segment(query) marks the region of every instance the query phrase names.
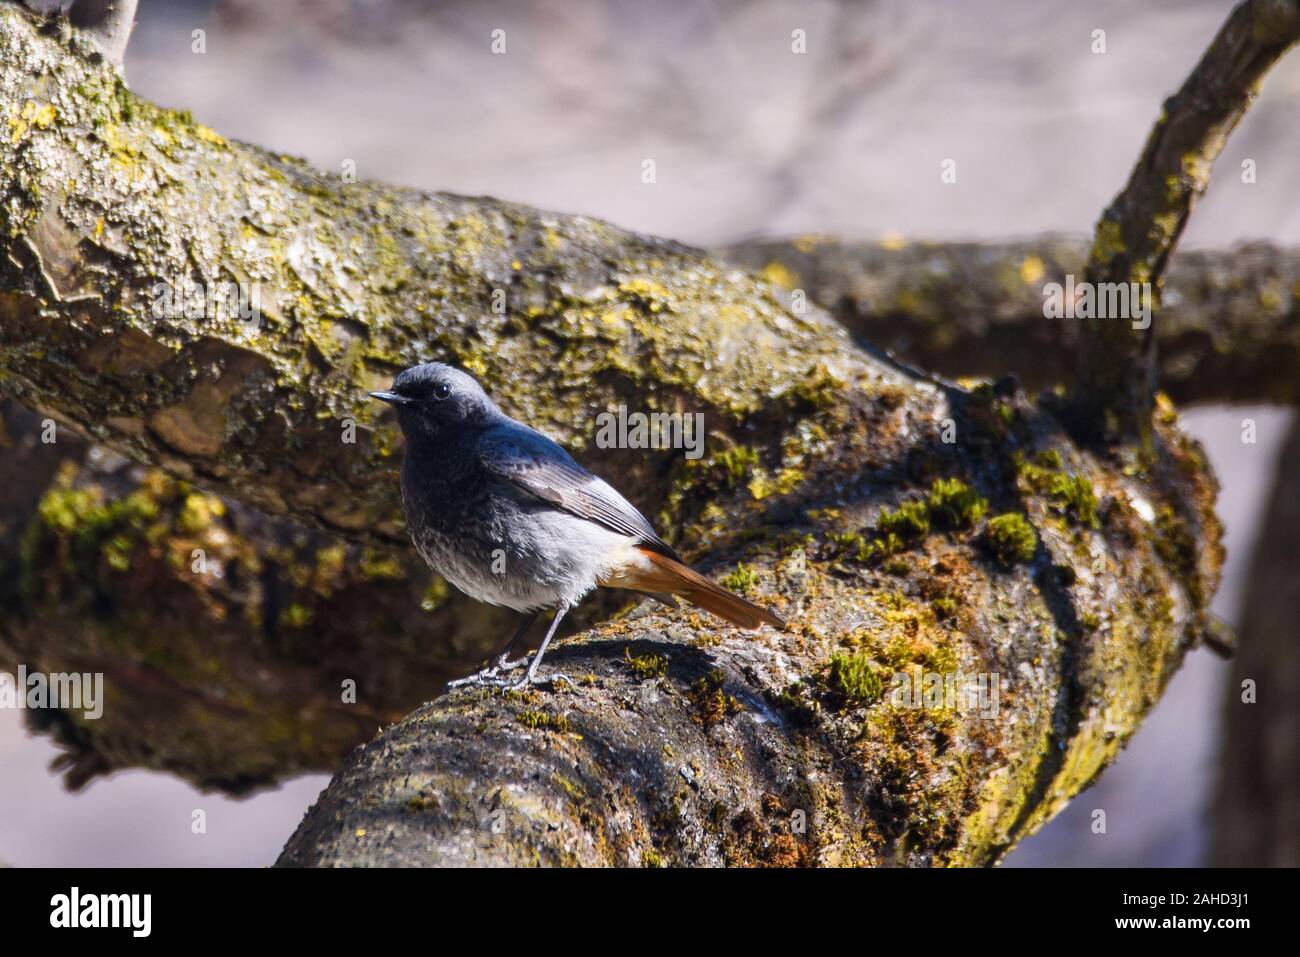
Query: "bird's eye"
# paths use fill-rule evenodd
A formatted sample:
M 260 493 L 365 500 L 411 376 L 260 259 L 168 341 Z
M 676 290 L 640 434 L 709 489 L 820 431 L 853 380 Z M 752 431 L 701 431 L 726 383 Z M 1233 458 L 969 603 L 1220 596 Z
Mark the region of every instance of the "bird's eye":
M 447 399 L 451 393 L 451 388 L 449 384 L 445 383 L 439 383 L 434 386 L 431 394 L 435 400 L 440 401 Z

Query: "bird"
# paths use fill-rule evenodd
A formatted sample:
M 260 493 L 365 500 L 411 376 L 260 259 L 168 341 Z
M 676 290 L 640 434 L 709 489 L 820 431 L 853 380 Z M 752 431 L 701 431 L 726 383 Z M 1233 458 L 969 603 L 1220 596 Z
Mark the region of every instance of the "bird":
M 446 363 L 430 362 L 408 367 L 395 378 L 389 390 L 367 393 L 393 407 L 405 441 L 400 490 L 411 543 L 430 567 L 460 591 L 477 600 L 515 610 L 527 616 L 493 664 L 448 685 L 517 688 L 571 679 L 564 675 L 538 676 L 540 663 L 563 617 L 597 586 L 632 590 L 674 607 L 676 596 L 744 629 L 786 626 L 775 614 L 728 591 L 693 569 L 660 537 L 643 515 L 609 484 L 583 467 L 553 439 L 505 414 L 470 374 Z M 537 653 L 512 661 L 508 656 L 544 610 L 555 611 Z

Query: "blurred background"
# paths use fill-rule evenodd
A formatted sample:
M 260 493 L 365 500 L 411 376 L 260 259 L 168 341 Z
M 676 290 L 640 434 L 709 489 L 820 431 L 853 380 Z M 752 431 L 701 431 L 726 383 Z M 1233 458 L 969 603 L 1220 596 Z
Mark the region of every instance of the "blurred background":
M 132 89 L 233 137 L 302 156 L 326 170 L 434 190 L 493 195 L 711 247 L 752 237 L 820 233 L 848 239 L 998 240 L 1056 232 L 1085 234 L 1126 178 L 1164 98 L 1180 84 L 1233 5 L 1231 0 L 842 0 L 838 2 L 546 0 L 527 2 L 384 0 L 143 0 L 126 67 Z M 9 470 L 0 462 L 0 540 L 16 554 L 0 599 L 24 610 L 0 628 L 0 670 L 70 662 L 114 668 L 118 721 L 95 726 L 0 709 L 0 862 L 12 865 L 269 865 L 346 750 L 439 690 L 441 674 L 477 653 L 444 640 L 469 613 L 402 556 L 360 553 L 139 470 L 81 442 L 40 450 L 33 416 L 10 406 L 0 427 Z M 1283 862 L 1241 829 L 1240 792 L 1269 791 L 1264 817 L 1300 797 L 1292 780 L 1253 779 L 1251 753 L 1232 738 L 1234 664 L 1195 650 L 1153 714 L 1101 781 L 1007 857 L 1006 866 Z M 1248 239 L 1300 244 L 1300 197 L 1292 173 L 1300 144 L 1300 54 L 1282 62 L 1228 145 L 1182 245 L 1223 249 Z M 1228 566 L 1213 609 L 1229 623 L 1242 624 L 1262 590 L 1252 556 L 1263 528 L 1297 517 L 1284 507 L 1300 485 L 1300 461 L 1273 484 L 1294 415 L 1284 407 L 1213 407 L 1185 409 L 1185 427 L 1203 442 L 1223 485 L 1219 511 L 1227 530 Z M 199 542 L 230 571 L 204 594 L 180 589 L 167 573 Z M 1263 750 L 1300 751 L 1294 716 L 1248 732 Z M 338 681 L 361 668 L 379 708 L 338 708 Z M 1295 619 L 1262 616 L 1271 638 L 1293 645 Z M 1293 669 L 1297 658 L 1262 649 L 1249 663 Z M 76 520 L 96 529 L 94 548 L 64 533 Z M 944 159 L 957 160 L 957 184 L 939 182 Z M 49 659 L 49 634 L 60 634 L 67 658 Z M 642 185 L 642 160 L 655 160 L 656 187 Z M 792 30 L 805 30 L 807 53 L 791 54 Z M 1091 832 L 1095 808 L 1107 810 L 1107 834 Z M 102 664 L 129 645 L 132 667 Z M 1243 159 L 1256 161 L 1257 182 L 1240 181 Z M 372 643 L 360 632 L 403 635 L 397 643 Z M 136 592 L 112 576 L 129 564 Z M 1105 30 L 1106 53 L 1093 53 L 1095 30 Z M 195 809 L 206 814 L 206 833 L 191 829 Z M 1241 440 L 1248 418 L 1258 440 Z

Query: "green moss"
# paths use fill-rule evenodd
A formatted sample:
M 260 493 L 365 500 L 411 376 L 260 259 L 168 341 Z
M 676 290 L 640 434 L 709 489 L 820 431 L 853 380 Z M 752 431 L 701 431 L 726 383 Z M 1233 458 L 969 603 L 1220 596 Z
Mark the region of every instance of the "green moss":
M 401 563 L 389 552 L 365 546 L 362 550 L 358 559 L 358 567 L 362 577 L 366 580 L 400 580 L 406 578 L 406 572 Z M 444 593 L 447 586 L 442 582 Z
M 946 596 L 942 596 L 931 601 L 931 608 L 937 620 L 950 620 L 956 617 L 959 607 L 958 602 L 953 598 Z
M 797 403 L 814 409 L 828 409 L 841 400 L 845 383 L 830 372 L 824 363 L 819 363 L 795 384 L 788 395 Z
M 1099 528 L 1098 501 L 1091 481 L 1084 476 L 1062 472 L 1062 458 L 1057 450 L 1046 450 L 1038 454 L 1033 463 L 1017 460 L 1018 474 L 1029 488 L 1047 497 L 1059 511 L 1075 524 L 1093 528 Z
M 716 669 L 709 672 L 696 681 L 691 687 L 689 695 L 693 705 L 693 719 L 704 726 L 709 727 L 745 709 L 743 705 L 738 699 L 724 691 L 725 673 Z
M 751 494 L 763 494 L 769 481 L 760 466 L 760 455 L 757 449 L 748 446 L 734 445 L 714 454 L 698 459 L 685 459 L 681 464 L 666 498 L 665 506 L 660 515 L 661 524 L 671 526 L 677 524 L 678 517 L 692 510 L 688 503 L 710 499 L 745 484 L 752 484 Z M 702 520 L 715 525 L 723 520 L 725 513 L 715 510 L 710 519 L 710 509 L 705 505 L 699 506 Z
M 643 680 L 653 679 L 663 677 L 667 671 L 668 660 L 666 656 L 654 653 L 636 657 L 630 656 L 630 649 L 625 649 L 625 661 L 636 676 Z
M 926 502 L 931 522 L 937 527 L 952 530 L 960 530 L 972 528 L 982 519 L 988 509 L 987 501 L 968 485 L 956 478 L 937 479 L 932 485 Z
M 895 557 L 901 552 L 923 540 L 930 533 L 932 520 L 937 527 L 954 530 L 973 527 L 987 510 L 987 502 L 964 483 L 956 479 L 941 479 L 934 482 L 926 500 L 913 499 L 902 502 L 895 510 L 884 509 L 879 513 L 872 536 L 868 538 L 855 531 L 839 533 L 830 538 L 838 554 L 861 562 L 884 561 L 886 571 L 892 574 L 906 575 L 909 571 L 908 563 Z
M 1195 537 L 1185 522 L 1172 507 L 1165 505 L 1156 514 L 1154 546 L 1159 556 L 1174 572 L 1182 582 L 1193 602 L 1200 608 L 1204 603 L 1204 590 L 1201 584 L 1197 561 L 1198 553 Z
M 713 462 L 733 486 L 742 481 L 745 477 L 759 462 L 759 454 L 754 448 L 746 446 L 737 446 L 725 450 L 719 453 L 713 458 Z
M 859 561 L 866 561 L 869 556 L 871 542 L 859 532 L 850 531 L 832 534 L 829 539 L 835 554 Z
M 151 469 L 134 492 L 122 498 L 107 500 L 99 487 L 73 487 L 77 469 L 69 464 L 62 470 L 38 503 L 35 516 L 24 532 L 20 545 L 20 572 L 26 592 L 35 587 L 46 562 L 60 562 L 66 570 L 93 578 L 101 561 L 112 571 L 123 572 L 129 570 L 135 549 L 143 542 L 152 541 L 169 532 L 166 523 L 158 523 L 161 508 L 186 488 Z
M 836 652 L 831 656 L 827 680 L 827 687 L 847 704 L 852 705 L 871 704 L 883 696 L 884 682 L 879 668 L 868 654 Z
M 752 566 L 740 562 L 734 570 L 720 579 L 719 584 L 723 587 L 743 595 L 747 595 L 758 584 L 759 576 Z
M 1045 490 L 1047 495 L 1075 523 L 1094 528 L 1100 527 L 1097 510 L 1098 502 L 1091 482 L 1083 476 L 1060 473 L 1052 475 Z
M 952 638 L 944 631 L 924 622 L 915 609 L 903 614 L 891 616 L 891 622 L 903 629 L 890 636 L 881 653 L 881 658 L 892 672 L 902 671 L 919 664 L 932 671 L 949 674 L 957 669 L 957 655 Z
M 929 511 L 925 502 L 918 500 L 904 501 L 895 511 L 882 510 L 877 520 L 877 529 L 882 537 L 895 536 L 902 542 L 913 543 L 923 538 L 929 533 L 930 527 Z
M 1033 558 L 1037 545 L 1037 534 L 1024 516 L 1017 513 L 1007 513 L 990 519 L 986 534 L 986 541 L 993 555 L 998 562 L 1006 566 L 1029 561 Z
M 901 590 L 895 590 L 879 595 L 879 603 L 891 613 L 905 613 L 910 614 L 914 608 L 913 604 Z
M 909 574 L 911 567 L 907 560 L 900 556 L 893 556 L 885 560 L 882 566 L 883 570 L 888 574 L 896 576 L 903 577 Z
M 573 728 L 565 715 L 553 715 L 542 711 L 528 710 L 516 714 L 516 721 L 531 730 L 542 730 L 553 731 L 557 733 L 569 733 Z
M 788 714 L 798 725 L 809 725 L 814 721 L 816 714 L 816 704 L 804 699 L 803 692 L 804 688 L 802 682 L 793 682 L 785 687 L 780 693 L 771 696 L 774 703 Z
M 1121 226 L 1115 219 L 1108 217 L 1102 219 L 1098 224 L 1095 239 L 1089 258 L 1094 262 L 1107 263 L 1127 250 L 1123 239 Z

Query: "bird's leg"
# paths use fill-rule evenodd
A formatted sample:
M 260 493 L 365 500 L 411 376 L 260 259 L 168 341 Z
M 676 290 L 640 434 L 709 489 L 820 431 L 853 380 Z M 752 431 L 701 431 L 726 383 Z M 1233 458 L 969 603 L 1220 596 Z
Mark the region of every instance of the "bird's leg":
M 512 663 L 507 660 L 510 652 L 521 640 L 541 612 L 535 612 L 526 617 L 510 641 L 497 658 L 495 663 L 482 669 L 464 678 L 454 680 L 448 683 L 448 689 L 470 686 L 478 686 L 492 684 L 492 679 L 502 672 L 514 670 L 526 664 L 528 658 L 522 658 Z
M 569 609 L 569 604 L 560 604 L 557 609 L 554 617 L 542 642 L 534 656 L 525 675 L 521 678 L 508 683 L 503 683 L 501 687 L 513 690 L 532 684 L 551 683 L 562 680 L 573 684 L 572 680 L 568 675 L 556 674 L 538 679 L 537 672 L 541 661 L 550 642 L 554 636 L 559 624 Z
M 540 615 L 540 611 L 533 613 L 526 618 L 514 636 L 496 659 L 494 667 L 498 671 L 510 671 L 522 666 L 527 663 L 527 655 L 512 662 L 508 660 L 509 654 L 522 639 L 532 625 Z

